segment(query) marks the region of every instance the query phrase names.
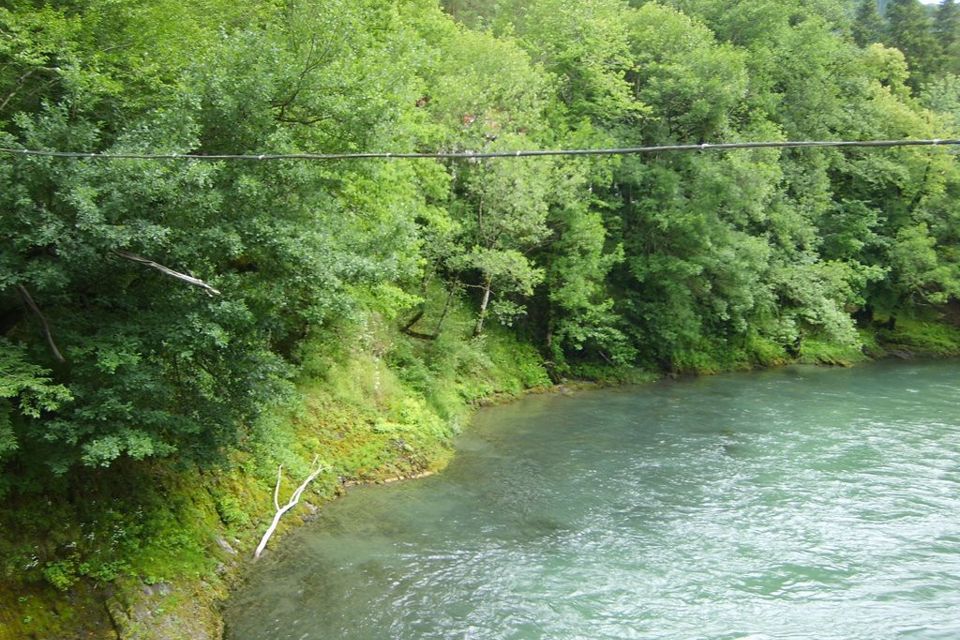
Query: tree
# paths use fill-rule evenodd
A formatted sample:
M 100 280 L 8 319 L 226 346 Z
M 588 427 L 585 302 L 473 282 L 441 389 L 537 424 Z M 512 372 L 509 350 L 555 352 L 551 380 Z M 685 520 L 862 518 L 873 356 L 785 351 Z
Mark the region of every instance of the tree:
M 949 74 L 925 86 L 921 98 L 925 106 L 946 120 L 943 128 L 949 131 L 960 131 L 960 76 Z
M 252 164 L 122 162 L 6 157 L 0 160 L 0 349 L 4 372 L 0 406 L 0 439 L 6 464 L 29 468 L 35 476 L 132 460 L 173 458 L 183 462 L 214 464 L 258 417 L 288 394 L 299 342 L 314 328 L 349 314 L 365 297 L 356 291 L 415 282 L 420 268 L 415 217 L 427 207 L 415 168 L 373 163 L 334 167 Z M 88 3 L 87 11 L 35 9 L 26 1 L 18 12 L 0 12 L 0 18 L 25 45 L 0 49 L 4 72 L 24 81 L 8 102 L 0 135 L 5 146 L 123 152 L 147 151 L 200 152 L 374 147 L 407 144 L 417 135 L 416 33 L 382 3 L 328 2 L 283 14 L 251 3 L 237 12 L 232 2 L 186 10 L 176 3 L 157 0 L 151 3 Z M 176 272 L 211 285 L 205 290 L 169 276 Z M 163 52 L 164 65 L 148 65 L 157 51 Z
M 857 8 L 852 28 L 854 40 L 862 47 L 883 41 L 885 34 L 885 27 L 883 19 L 878 9 L 876 0 L 861 0 Z
M 943 0 L 940 4 L 935 15 L 934 32 L 938 41 L 942 57 L 941 68 L 943 72 L 954 74 L 960 74 L 960 6 L 953 0 Z
M 940 47 L 934 35 L 930 17 L 919 0 L 892 0 L 888 7 L 886 16 L 888 22 L 886 43 L 899 49 L 904 53 L 911 70 L 910 86 L 916 90 L 936 74 L 940 52 Z
M 540 0 L 531 3 L 524 0 L 507 0 L 501 4 L 499 16 L 500 30 L 506 32 L 515 29 L 521 34 L 524 45 L 537 60 L 543 60 L 547 70 L 557 77 L 556 95 L 566 123 L 574 127 L 586 119 L 603 131 L 618 123 L 634 124 L 644 113 L 644 106 L 633 98 L 626 76 L 631 65 L 628 49 L 628 28 L 624 19 L 631 14 L 621 0 L 593 0 L 573 3 L 560 0 Z
M 547 224 L 551 232 L 550 241 L 533 256 L 545 271 L 545 280 L 531 306 L 546 355 L 560 374 L 566 370 L 567 362 L 599 356 L 620 363 L 631 361 L 634 352 L 621 328 L 622 323 L 606 280 L 613 266 L 622 260 L 622 247 L 612 241 L 604 220 L 616 204 L 600 195 L 611 179 L 616 160 L 605 159 L 582 162 L 564 160 L 553 174 L 557 177 L 550 189 Z M 627 78 L 633 64 L 628 41 L 629 24 L 623 18 L 632 14 L 621 0 L 600 0 L 578 3 L 543 0 L 529 2 L 510 1 L 499 3 L 497 28 L 504 33 L 516 33 L 524 47 L 556 77 L 555 98 L 548 106 L 552 126 L 547 139 L 552 146 L 577 147 L 615 146 L 618 132 L 635 128 L 649 111 L 636 97 Z
M 610 243 L 610 235 L 604 223 L 604 213 L 610 206 L 594 194 L 588 182 L 609 180 L 610 161 L 567 161 L 556 171 L 557 182 L 552 194 L 547 222 L 552 234 L 550 240 L 536 256 L 545 269 L 545 283 L 539 305 L 545 353 L 559 374 L 567 370 L 569 362 L 600 358 L 619 364 L 629 364 L 636 354 L 623 329 L 608 280 L 611 270 L 624 260 L 623 245 Z
M 547 185 L 545 168 L 528 161 L 508 163 L 494 161 L 483 163 L 464 173 L 460 185 L 462 199 L 457 204 L 462 232 L 460 242 L 464 252 L 449 261 L 460 273 L 473 271 L 479 274 L 480 305 L 473 335 L 482 334 L 488 311 L 492 308 L 501 321 L 508 323 L 524 311 L 522 304 L 512 300 L 511 296 L 529 297 L 544 277 L 543 270 L 533 264 L 526 255 L 544 243 L 551 233 L 546 224 L 547 210 Z

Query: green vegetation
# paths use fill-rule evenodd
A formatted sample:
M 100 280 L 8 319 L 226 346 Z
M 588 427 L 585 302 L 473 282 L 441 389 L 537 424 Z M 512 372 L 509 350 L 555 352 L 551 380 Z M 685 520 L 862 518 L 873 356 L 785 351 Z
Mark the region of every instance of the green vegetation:
M 69 628 L 85 605 L 118 584 L 127 604 L 109 598 L 112 624 L 133 637 L 136 585 L 176 582 L 215 597 L 217 566 L 231 557 L 216 536 L 246 551 L 269 517 L 277 465 L 285 466 L 284 490 L 304 477 L 315 455 L 329 467 L 309 493 L 311 501 L 337 493 L 341 478 L 368 480 L 415 474 L 441 465 L 473 402 L 574 377 L 631 382 L 657 372 L 702 373 L 790 362 L 849 363 L 886 349 L 943 355 L 960 353 L 954 312 L 960 293 L 960 167 L 952 150 L 901 148 L 881 150 L 796 149 L 610 158 L 455 161 L 219 162 L 70 159 L 0 154 L 0 567 L 0 639 Z M 181 3 L 170 0 L 13 0 L 0 9 L 0 147 L 113 152 L 223 153 L 536 149 L 789 139 L 960 138 L 959 13 L 951 0 L 930 15 L 914 0 L 894 0 L 881 16 L 868 2 L 763 0 L 566 1 L 556 0 L 450 1 L 445 12 L 435 0 L 338 0 Z M 62 591 L 56 622 L 37 607 Z M 171 616 L 190 599 L 177 590 L 166 610 Z
M 881 330 L 878 335 L 888 350 L 897 352 L 901 355 L 919 355 L 943 357 L 960 355 L 960 329 L 956 325 L 946 324 L 939 320 L 910 318 L 898 320 L 895 326 Z
M 458 431 L 476 402 L 551 384 L 537 351 L 497 327 L 480 339 L 469 339 L 475 317 L 459 303 L 448 312 L 449 334 L 436 342 L 407 338 L 377 315 L 329 328 L 306 343 L 297 399 L 259 422 L 217 467 L 209 470 L 162 465 L 100 474 L 101 484 L 78 486 L 75 495 L 39 509 L 25 502 L 9 502 L 10 510 L 3 515 L 7 533 L 0 543 L 6 587 L 0 590 L 0 611 L 18 612 L 8 618 L 0 615 L 0 638 L 69 636 L 78 629 L 91 634 L 121 628 L 126 637 L 173 625 L 172 638 L 204 637 L 207 627 L 214 628 L 212 602 L 225 592 L 222 567 L 236 565 L 236 552 L 249 555 L 273 514 L 272 493 L 279 463 L 284 467 L 281 495 L 286 496 L 307 475 L 312 458 L 318 454 L 327 466 L 304 500 L 310 505 L 281 520 L 281 532 L 300 522 L 317 505 L 341 493 L 345 481 L 377 482 L 439 469 L 449 457 L 451 436 Z M 118 591 L 114 596 L 102 588 L 112 582 Z
M 935 6 L 922 4 L 919 0 L 860 0 L 855 4 L 852 34 L 856 42 L 863 47 L 878 42 L 901 50 L 912 69 L 907 84 L 916 89 L 920 89 L 925 85 L 942 81 L 943 77 L 957 74 L 960 68 L 960 9 L 955 0 L 942 0 Z

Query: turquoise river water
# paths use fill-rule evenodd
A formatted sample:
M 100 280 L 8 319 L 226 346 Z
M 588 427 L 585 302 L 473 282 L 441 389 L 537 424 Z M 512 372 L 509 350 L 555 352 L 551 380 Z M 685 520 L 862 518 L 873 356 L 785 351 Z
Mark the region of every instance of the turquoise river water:
M 960 623 L 960 362 L 879 363 L 845 370 L 801 367 L 574 394 L 533 396 L 510 405 L 482 411 L 458 444 L 458 455 L 442 475 L 385 487 L 360 488 L 323 509 L 317 520 L 279 543 L 252 571 L 248 584 L 234 595 L 225 610 L 229 640 L 612 639 L 959 639 Z

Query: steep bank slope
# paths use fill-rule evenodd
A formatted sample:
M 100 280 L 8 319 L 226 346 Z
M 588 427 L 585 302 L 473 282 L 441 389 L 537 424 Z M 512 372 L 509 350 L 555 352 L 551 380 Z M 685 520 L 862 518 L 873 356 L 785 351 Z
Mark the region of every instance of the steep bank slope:
M 283 532 L 296 527 L 353 482 L 380 482 L 441 469 L 450 454 L 451 438 L 467 420 L 476 402 L 513 397 L 522 391 L 551 385 L 543 361 L 533 348 L 498 330 L 480 341 L 469 339 L 470 315 L 458 309 L 450 337 L 439 342 L 411 339 L 376 318 L 309 343 L 299 397 L 259 426 L 225 467 L 210 470 L 157 468 L 155 474 L 134 485 L 90 488 L 105 508 L 67 515 L 58 504 L 52 510 L 24 508 L 34 522 L 25 524 L 14 537 L 19 545 L 5 548 L 7 576 L 0 593 L 0 639 L 7 640 L 26 638 L 97 638 L 131 640 L 217 639 L 223 628 L 217 609 L 233 583 L 246 570 L 257 570 L 251 554 L 273 514 L 272 494 L 279 464 L 284 466 L 281 501 L 305 478 L 316 454 L 328 469 L 306 491 L 300 505 L 286 516 L 270 546 L 282 543 Z M 825 342 L 812 342 L 800 361 L 835 364 L 888 355 L 960 355 L 960 330 L 953 324 L 914 321 L 863 333 L 870 355 Z M 68 559 L 20 573 L 35 580 L 12 576 L 10 559 L 30 564 L 27 553 L 45 547 Z M 608 370 L 609 380 L 640 381 L 643 373 Z M 733 368 L 751 368 L 745 360 Z
M 306 346 L 299 393 L 272 416 L 262 421 L 223 467 L 203 470 L 157 465 L 149 477 L 128 476 L 125 483 L 83 487 L 84 505 L 25 505 L 4 515 L 7 533 L 3 546 L 5 577 L 0 590 L 0 640 L 31 638 L 216 638 L 220 628 L 215 608 L 239 569 L 248 562 L 274 512 L 272 495 L 279 465 L 283 465 L 282 502 L 306 476 L 316 455 L 326 469 L 304 494 L 299 506 L 283 518 L 271 545 L 352 482 L 377 482 L 412 476 L 441 468 L 450 454 L 451 438 L 468 418 L 473 404 L 551 384 L 536 350 L 497 330 L 480 339 L 467 338 L 473 319 L 458 310 L 447 337 L 432 341 L 406 337 L 377 318 L 324 335 Z M 43 563 L 42 557 L 57 557 L 57 561 Z

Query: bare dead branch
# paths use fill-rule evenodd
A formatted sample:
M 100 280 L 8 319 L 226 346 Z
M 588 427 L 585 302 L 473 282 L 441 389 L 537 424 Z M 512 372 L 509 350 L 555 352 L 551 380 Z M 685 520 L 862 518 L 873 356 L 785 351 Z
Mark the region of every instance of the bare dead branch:
M 420 307 L 413 317 L 402 327 L 401 331 L 406 331 L 412 328 L 423 316 L 425 312 L 425 305 L 421 304 Z
M 274 492 L 274 503 L 277 508 L 276 512 L 270 525 L 264 534 L 254 553 L 254 558 L 258 559 L 265 548 L 268 541 L 275 531 L 282 516 L 288 511 L 298 504 L 300 498 L 307 487 L 323 470 L 323 465 L 319 464 L 319 455 L 314 460 L 315 469 L 293 493 L 286 505 L 280 507 L 278 498 L 282 471 L 282 464 L 278 469 L 278 477 Z
M 56 360 L 62 363 L 67 362 L 59 350 L 54 340 L 47 320 L 25 286 L 21 285 L 16 286 L 24 302 L 37 317 L 41 323 L 43 331 L 51 351 Z
M 114 253 L 120 257 L 155 269 L 171 277 L 181 280 L 206 291 L 208 295 L 220 295 L 221 292 L 201 280 L 177 271 L 151 260 L 129 252 L 115 249 Z

